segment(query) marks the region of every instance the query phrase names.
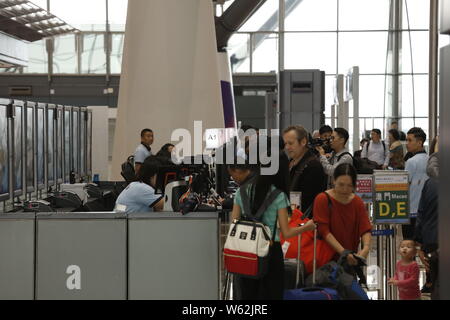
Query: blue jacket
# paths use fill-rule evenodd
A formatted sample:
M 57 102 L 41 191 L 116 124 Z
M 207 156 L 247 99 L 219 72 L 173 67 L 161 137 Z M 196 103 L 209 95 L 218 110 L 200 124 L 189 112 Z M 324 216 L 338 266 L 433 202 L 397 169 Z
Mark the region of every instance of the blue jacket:
M 405 169 L 409 173 L 410 193 L 410 217 L 415 218 L 417 215 L 419 204 L 420 199 L 422 192 L 423 187 L 425 183 L 429 178 L 427 174 L 427 168 L 428 160 L 429 156 L 425 153 L 418 153 L 411 158 L 406 162 Z

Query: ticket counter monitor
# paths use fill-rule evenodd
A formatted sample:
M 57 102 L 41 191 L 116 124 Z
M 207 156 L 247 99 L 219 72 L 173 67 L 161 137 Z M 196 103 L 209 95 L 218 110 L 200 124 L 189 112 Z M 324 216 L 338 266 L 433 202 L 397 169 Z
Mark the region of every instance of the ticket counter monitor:
M 36 174 L 37 190 L 45 189 L 46 163 L 46 152 L 45 148 L 46 144 L 45 142 L 46 138 L 45 117 L 45 104 L 39 103 L 36 108 Z
M 77 107 L 73 107 L 72 110 L 72 168 L 76 176 L 76 180 L 80 175 L 80 153 L 81 155 L 80 148 L 80 108 Z
M 64 138 L 63 142 L 64 166 L 64 183 L 70 183 L 70 173 L 72 169 L 72 134 L 71 129 L 72 131 L 71 114 L 71 107 L 66 106 L 64 107 L 63 128 L 63 132 Z
M 12 133 L 12 140 L 13 166 L 12 170 L 13 178 L 13 197 L 19 197 L 23 195 L 24 187 L 23 171 L 24 167 L 24 104 L 22 101 L 18 101 L 14 100 L 12 112 L 13 110 Z
M 36 189 L 36 166 L 35 162 L 36 148 L 36 129 L 35 113 L 36 103 L 32 102 L 27 102 L 25 109 L 25 165 L 26 163 L 25 171 L 25 175 L 26 193 L 33 193 Z
M 64 110 L 63 106 L 57 106 L 56 113 L 56 171 L 56 181 L 57 185 L 62 184 L 64 179 L 64 144 L 63 146 L 64 138 Z
M 10 127 L 8 117 L 8 111 L 10 100 L 4 99 L 0 99 L 0 202 L 5 201 L 10 199 L 10 165 L 9 161 L 10 151 L 10 138 L 9 129 Z M 0 211 L 2 210 L 0 207 Z
M 47 186 L 50 187 L 54 187 L 56 184 L 56 172 L 57 168 L 56 161 L 56 105 L 47 105 L 45 118 L 46 118 L 47 137 L 46 138 L 46 172 L 47 172 L 46 176 Z

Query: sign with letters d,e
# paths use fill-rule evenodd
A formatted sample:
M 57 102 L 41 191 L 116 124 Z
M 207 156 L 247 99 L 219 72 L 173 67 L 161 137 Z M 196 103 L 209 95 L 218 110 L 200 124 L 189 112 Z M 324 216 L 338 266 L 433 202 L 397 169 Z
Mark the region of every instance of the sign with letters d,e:
M 407 224 L 410 222 L 409 215 L 409 192 L 408 173 L 405 171 L 374 171 L 374 191 L 373 195 L 374 213 L 374 224 Z

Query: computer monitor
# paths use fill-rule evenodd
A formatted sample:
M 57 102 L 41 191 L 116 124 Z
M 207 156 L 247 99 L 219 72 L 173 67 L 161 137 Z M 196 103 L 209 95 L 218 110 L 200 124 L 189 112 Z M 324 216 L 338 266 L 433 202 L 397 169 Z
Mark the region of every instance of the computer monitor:
M 64 106 L 58 106 L 56 112 L 57 116 L 56 123 L 56 180 L 57 184 L 63 183 L 64 179 L 64 150 L 63 146 L 64 136 Z
M 80 108 L 80 141 L 79 139 L 80 145 L 80 177 L 86 178 L 87 174 L 86 165 L 86 149 L 87 143 L 86 145 L 87 129 L 87 108 Z
M 46 140 L 47 146 L 47 186 L 50 187 L 54 186 L 56 183 L 56 114 L 57 110 L 55 105 L 47 105 L 46 112 L 47 142 Z
M 88 110 L 87 113 L 87 155 L 86 164 L 87 174 L 90 178 L 92 175 L 92 125 L 93 115 L 92 110 Z
M 23 131 L 24 127 L 24 103 L 21 101 L 16 101 L 16 99 L 13 103 L 13 113 L 14 111 L 12 135 L 13 141 L 12 143 L 13 147 L 13 166 L 14 164 L 13 173 L 13 196 L 18 197 L 22 195 L 24 187 L 23 174 L 24 153 L 23 151 L 24 147 L 24 143 L 23 139 L 24 135 Z
M 64 155 L 64 182 L 69 184 L 70 180 L 70 173 L 72 169 L 72 161 L 71 157 L 72 153 L 71 132 L 72 125 L 71 120 L 71 107 L 64 106 L 64 119 L 63 123 L 64 127 L 64 139 L 63 143 Z
M 26 166 L 25 171 L 25 176 L 26 192 L 31 193 L 36 190 L 35 185 L 35 173 L 36 169 L 35 160 L 35 151 L 36 145 L 35 136 L 36 138 L 35 129 L 35 110 L 36 104 L 33 102 L 27 102 L 25 110 L 25 131 L 26 135 L 25 142 L 25 162 Z
M 0 99 L 0 201 L 5 201 L 10 199 L 10 184 L 9 177 L 10 179 L 9 160 L 9 135 L 8 106 L 10 103 L 10 101 L 6 99 Z
M 36 179 L 37 183 L 37 189 L 41 190 L 45 188 L 45 171 L 46 167 L 45 162 L 46 159 L 45 142 L 46 137 L 45 132 L 45 104 L 39 103 L 36 109 L 36 143 L 37 141 L 36 150 L 36 159 L 37 171 L 36 169 L 37 177 Z
M 80 130 L 79 132 L 80 126 L 80 118 L 79 114 L 80 112 L 78 107 L 73 107 L 72 110 L 72 168 L 76 175 L 78 176 L 80 173 L 80 165 L 79 167 L 80 161 Z

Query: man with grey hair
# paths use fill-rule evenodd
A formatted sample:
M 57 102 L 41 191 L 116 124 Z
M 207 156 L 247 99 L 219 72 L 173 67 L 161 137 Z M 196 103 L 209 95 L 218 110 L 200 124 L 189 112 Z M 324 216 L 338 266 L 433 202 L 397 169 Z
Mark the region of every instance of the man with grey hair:
M 326 186 L 327 182 L 325 173 L 321 164 L 312 150 L 308 146 L 308 133 L 303 126 L 292 126 L 283 131 L 283 138 L 285 145 L 285 149 L 290 159 L 289 167 L 290 175 L 290 191 L 301 192 L 301 210 L 305 211 L 313 205 L 316 196 L 320 193 L 326 190 Z

